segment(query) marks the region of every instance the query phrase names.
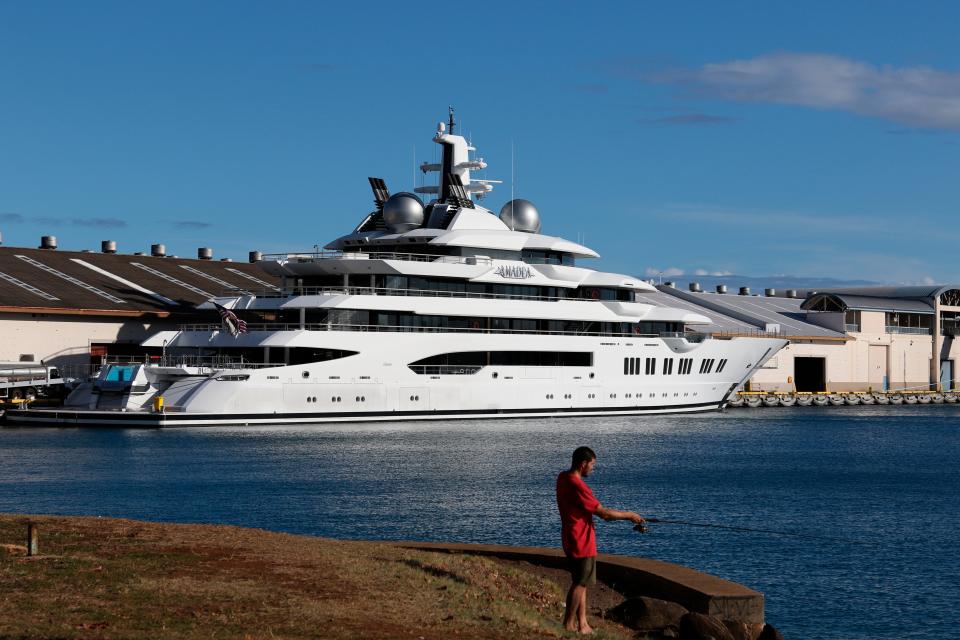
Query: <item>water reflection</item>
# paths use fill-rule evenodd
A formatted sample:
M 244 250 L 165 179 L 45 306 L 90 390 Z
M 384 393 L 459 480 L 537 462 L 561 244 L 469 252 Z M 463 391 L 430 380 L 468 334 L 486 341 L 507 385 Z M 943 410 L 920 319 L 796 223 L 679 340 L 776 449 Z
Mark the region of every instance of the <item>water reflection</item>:
M 600 454 L 596 474 L 590 481 L 600 501 L 665 518 L 800 532 L 881 543 L 872 546 L 664 525 L 641 537 L 623 523 L 598 524 L 601 551 L 643 555 L 686 564 L 742 582 L 766 593 L 768 617 L 792 637 L 904 638 L 903 621 L 909 619 L 920 636 L 949 635 L 945 612 L 960 593 L 960 570 L 946 559 L 956 557 L 960 506 L 956 460 L 960 445 L 956 424 L 960 407 L 879 407 L 742 410 L 693 416 L 447 422 L 146 430 L 98 429 L 0 429 L 0 511 L 101 515 L 169 521 L 226 523 L 342 538 L 444 540 L 557 546 L 558 540 L 553 481 L 575 447 L 586 443 Z

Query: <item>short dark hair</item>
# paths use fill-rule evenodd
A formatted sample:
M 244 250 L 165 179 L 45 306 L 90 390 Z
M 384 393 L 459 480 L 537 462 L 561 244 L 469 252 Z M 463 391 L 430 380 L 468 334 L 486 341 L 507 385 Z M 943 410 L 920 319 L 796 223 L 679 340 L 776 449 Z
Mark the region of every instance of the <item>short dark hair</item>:
M 591 448 L 584 446 L 579 447 L 573 452 L 572 459 L 571 469 L 578 469 L 583 462 L 588 462 L 593 460 L 597 457 L 594 451 Z

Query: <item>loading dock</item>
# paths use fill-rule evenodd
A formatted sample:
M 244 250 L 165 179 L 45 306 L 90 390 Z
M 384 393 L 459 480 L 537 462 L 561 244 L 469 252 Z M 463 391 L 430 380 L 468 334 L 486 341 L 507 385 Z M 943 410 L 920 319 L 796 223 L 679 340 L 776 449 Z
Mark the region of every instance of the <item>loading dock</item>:
M 801 392 L 820 392 L 826 390 L 826 357 L 794 357 L 794 375 L 796 391 Z

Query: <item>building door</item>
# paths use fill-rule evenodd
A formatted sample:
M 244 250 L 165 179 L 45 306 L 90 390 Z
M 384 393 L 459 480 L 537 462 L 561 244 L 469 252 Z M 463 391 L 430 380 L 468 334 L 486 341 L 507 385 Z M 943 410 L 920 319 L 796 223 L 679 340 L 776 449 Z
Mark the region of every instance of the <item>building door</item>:
M 887 353 L 888 346 L 883 345 L 869 345 L 868 354 L 868 375 L 867 380 L 870 388 L 876 390 L 881 389 L 884 391 L 888 390 Z
M 826 375 L 825 358 L 821 357 L 794 357 L 794 375 L 796 390 L 800 392 L 820 392 L 826 390 Z
M 954 390 L 953 360 L 945 360 L 941 361 L 940 380 L 940 387 L 942 391 L 950 391 Z

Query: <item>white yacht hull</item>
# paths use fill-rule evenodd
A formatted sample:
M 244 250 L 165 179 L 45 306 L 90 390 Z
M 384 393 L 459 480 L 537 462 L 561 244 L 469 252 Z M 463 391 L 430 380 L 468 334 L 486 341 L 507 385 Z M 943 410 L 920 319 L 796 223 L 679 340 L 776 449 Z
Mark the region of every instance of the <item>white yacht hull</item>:
M 730 393 L 787 342 L 783 339 L 744 337 L 689 342 L 682 338 L 559 336 L 532 334 L 470 334 L 413 332 L 293 331 L 285 332 L 253 332 L 240 338 L 250 345 L 261 344 L 271 350 L 306 346 L 359 352 L 348 357 L 312 364 L 220 370 L 205 376 L 163 382 L 160 378 L 153 393 L 164 396 L 163 413 L 143 410 L 113 411 L 81 409 L 11 411 L 8 420 L 17 424 L 62 424 L 159 427 L 170 426 L 287 424 L 470 418 L 593 416 L 700 412 L 721 409 Z M 436 354 L 470 351 L 593 352 L 592 366 L 484 366 L 472 373 L 451 372 L 451 368 L 417 373 L 406 365 Z M 178 336 L 179 346 L 229 344 L 235 340 L 228 335 L 186 331 Z M 699 373 L 700 362 L 727 360 L 722 372 Z M 656 360 L 656 373 L 648 375 L 643 370 L 647 358 Z M 679 358 L 693 359 L 689 373 L 680 373 Z M 639 358 L 640 367 L 625 367 L 626 358 Z M 672 359 L 672 372 L 664 373 L 664 360 Z M 225 375 L 235 380 L 217 379 Z

